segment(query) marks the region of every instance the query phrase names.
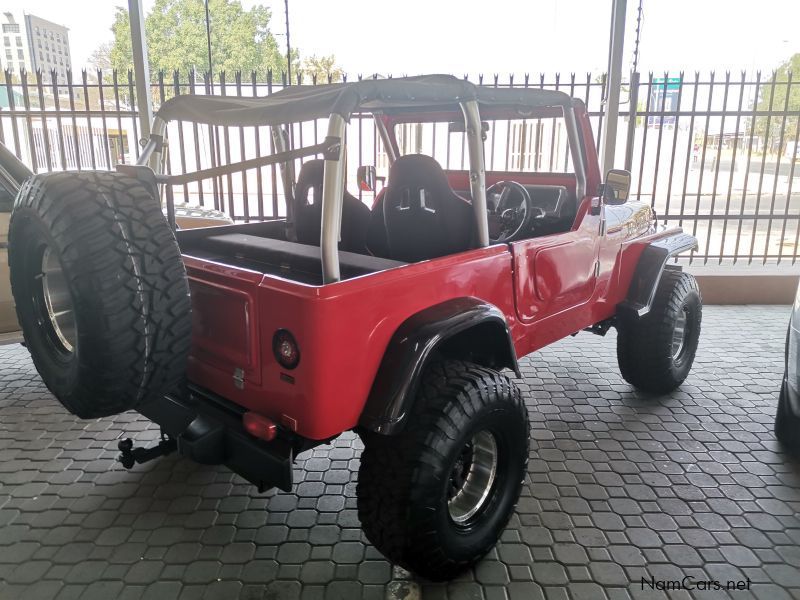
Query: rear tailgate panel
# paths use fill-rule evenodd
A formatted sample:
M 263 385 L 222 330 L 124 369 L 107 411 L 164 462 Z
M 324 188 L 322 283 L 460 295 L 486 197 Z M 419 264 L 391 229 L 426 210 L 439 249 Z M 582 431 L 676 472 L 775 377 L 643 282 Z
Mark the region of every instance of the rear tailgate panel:
M 184 255 L 192 282 L 195 331 L 189 370 L 189 382 L 272 419 L 286 428 L 312 440 L 328 439 L 356 426 L 389 340 L 404 319 L 431 305 L 458 297 L 480 297 L 495 305 L 512 318 L 508 324 L 514 329 L 511 257 L 507 246 L 496 246 L 391 269 L 323 286 L 315 286 Z M 300 361 L 291 371 L 280 366 L 273 354 L 272 339 L 278 329 L 289 329 L 299 346 Z M 237 382 L 234 369 L 238 367 L 244 371 L 243 381 Z
M 261 364 L 257 302 L 257 284 L 235 287 L 216 282 L 206 281 L 191 276 L 189 282 L 192 296 L 193 320 L 192 356 L 216 368 L 256 384 L 261 382 Z
M 263 278 L 262 274 L 247 270 L 227 268 L 221 265 L 184 257 L 192 296 L 192 346 L 187 374 L 190 380 L 214 390 L 221 386 L 244 392 L 238 381 L 243 381 L 251 386 L 260 385 L 262 381 L 262 352 L 260 336 L 260 316 L 258 308 L 259 285 Z

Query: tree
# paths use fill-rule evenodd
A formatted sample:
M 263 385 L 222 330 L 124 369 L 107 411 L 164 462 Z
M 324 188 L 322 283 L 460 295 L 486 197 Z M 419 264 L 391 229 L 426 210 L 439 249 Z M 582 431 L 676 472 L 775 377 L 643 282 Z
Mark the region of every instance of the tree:
M 213 72 L 256 71 L 265 72 L 268 68 L 278 73 L 286 70 L 286 60 L 269 28 L 271 13 L 266 7 L 257 4 L 249 10 L 244 10 L 239 0 L 208 0 L 211 26 L 212 66 Z M 204 0 L 156 0 L 152 12 L 146 16 L 145 23 L 151 73 L 176 70 L 185 73 L 193 69 L 202 72 L 209 70 Z M 123 73 L 133 67 L 129 15 L 126 9 L 118 6 L 112 30 L 114 41 L 110 51 L 110 65 Z
M 335 56 L 331 55 L 317 57 L 315 54 L 310 57 L 306 58 L 302 61 L 301 70 L 306 83 L 311 83 L 315 77 L 318 84 L 327 83 L 330 77 L 330 82 L 339 82 L 343 80 L 344 73 L 342 68 L 336 64 Z
M 93 67 L 104 71 L 112 68 L 111 56 L 113 45 L 111 42 L 103 42 L 98 48 L 93 51 L 88 60 L 88 63 Z
M 760 86 L 756 110 L 765 112 L 792 111 L 800 111 L 800 63 L 800 53 L 796 53 L 788 60 L 778 67 L 768 82 Z M 755 118 L 754 130 L 758 135 L 763 136 L 765 144 L 765 151 L 782 153 L 789 143 L 793 143 L 797 135 L 798 121 L 798 116 L 790 116 L 785 119 L 781 116 L 771 116 L 762 115 Z M 792 79 L 791 87 L 786 84 L 791 73 Z M 781 133 L 783 129 L 783 138 L 781 144 Z

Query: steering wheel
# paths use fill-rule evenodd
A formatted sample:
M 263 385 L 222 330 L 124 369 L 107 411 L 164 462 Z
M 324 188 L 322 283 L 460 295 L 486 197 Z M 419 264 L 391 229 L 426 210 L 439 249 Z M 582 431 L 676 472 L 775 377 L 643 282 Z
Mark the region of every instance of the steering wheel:
M 499 198 L 495 207 L 487 207 L 489 226 L 489 238 L 494 243 L 499 243 L 512 241 L 522 234 L 528 229 L 536 211 L 537 207 L 533 206 L 531 198 L 526 188 L 517 182 L 511 181 L 500 181 L 490 186 L 486 191 L 487 201 L 491 196 L 499 194 Z M 511 199 L 513 191 L 520 198 L 520 202 L 514 203 Z

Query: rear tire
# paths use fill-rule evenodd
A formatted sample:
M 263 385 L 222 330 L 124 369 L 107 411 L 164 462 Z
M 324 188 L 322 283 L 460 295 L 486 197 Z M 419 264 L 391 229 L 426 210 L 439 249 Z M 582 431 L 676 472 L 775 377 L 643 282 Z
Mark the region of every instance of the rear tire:
M 190 342 L 191 312 L 188 283 L 177 242 L 162 213 L 160 203 L 142 182 L 116 172 L 69 172 L 33 176 L 23 186 L 14 205 L 9 231 L 9 258 L 12 289 L 23 334 L 34 363 L 46 386 L 69 411 L 83 418 L 103 417 L 132 409 L 169 391 L 184 377 Z
M 390 560 L 430 580 L 447 580 L 473 565 L 494 546 L 514 510 L 527 470 L 529 443 L 528 415 L 519 391 L 508 378 L 498 373 L 467 362 L 448 361 L 431 366 L 424 375 L 413 412 L 403 433 L 395 436 L 365 435 L 357 492 L 359 516 L 367 538 Z
M 623 378 L 638 389 L 655 394 L 666 394 L 680 386 L 688 375 L 692 366 L 698 345 L 702 318 L 702 300 L 695 278 L 688 273 L 671 269 L 664 269 L 650 312 L 639 320 L 623 319 L 618 324 L 617 351 L 619 367 Z

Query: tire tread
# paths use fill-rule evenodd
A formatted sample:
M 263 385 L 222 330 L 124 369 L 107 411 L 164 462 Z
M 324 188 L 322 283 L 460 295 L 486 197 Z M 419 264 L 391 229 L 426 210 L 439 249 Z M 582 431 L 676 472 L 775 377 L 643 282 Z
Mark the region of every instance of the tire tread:
M 633 322 L 623 322 L 618 325 L 617 348 L 618 363 L 623 378 L 629 383 L 639 389 L 653 393 L 666 393 L 673 390 L 681 384 L 684 379 L 676 375 L 672 367 L 672 356 L 664 350 L 671 341 L 674 324 L 685 298 L 692 294 L 701 295 L 696 280 L 692 275 L 678 270 L 664 269 L 650 312 L 640 320 Z M 699 301 L 698 310 L 697 335 L 699 336 L 702 305 Z M 694 357 L 695 347 L 688 358 L 690 367 Z
M 187 279 L 177 242 L 163 215 L 159 201 L 142 182 L 122 174 L 110 172 L 65 172 L 33 176 L 23 185 L 15 204 L 9 231 L 9 249 L 13 290 L 22 289 L 22 280 L 31 274 L 23 272 L 14 251 L 21 247 L 27 221 L 38 221 L 50 235 L 61 256 L 63 269 L 73 295 L 77 319 L 92 317 L 93 322 L 80 330 L 79 376 L 73 390 L 63 390 L 46 376 L 33 345 L 29 343 L 34 361 L 46 384 L 70 411 L 84 418 L 102 417 L 132 409 L 165 393 L 184 377 L 190 342 L 191 308 Z M 30 315 L 26 315 L 24 305 L 29 299 L 20 297 L 15 300 L 26 341 L 32 341 Z
M 446 361 L 433 364 L 423 376 L 413 414 L 403 433 L 389 437 L 376 434 L 363 434 L 365 446 L 362 456 L 357 489 L 359 518 L 367 538 L 393 562 L 431 579 L 448 579 L 475 563 L 493 547 L 498 538 L 490 539 L 473 553 L 469 560 L 454 560 L 446 554 L 437 542 L 432 512 L 413 508 L 423 507 L 431 502 L 427 475 L 432 470 L 440 470 L 447 459 L 439 450 L 441 440 L 456 441 L 464 425 L 496 397 L 504 397 L 528 424 L 528 415 L 519 389 L 504 375 L 468 362 Z M 529 438 L 525 437 L 525 465 L 529 448 Z M 520 479 L 515 498 L 519 495 L 522 483 Z

